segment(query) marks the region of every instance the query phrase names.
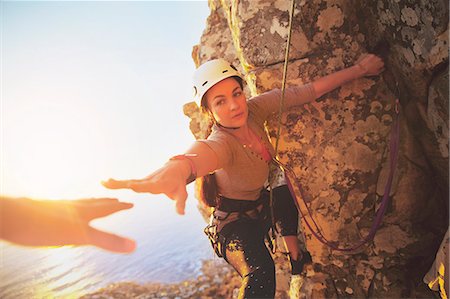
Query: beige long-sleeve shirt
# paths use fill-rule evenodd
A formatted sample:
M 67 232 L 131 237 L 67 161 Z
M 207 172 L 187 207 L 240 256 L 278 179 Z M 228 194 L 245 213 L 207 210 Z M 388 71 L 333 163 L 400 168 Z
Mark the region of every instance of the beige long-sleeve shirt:
M 219 194 L 228 198 L 248 200 L 256 200 L 259 196 L 262 189 L 269 175 L 269 163 L 261 156 L 248 147 L 244 147 L 235 136 L 215 124 L 209 137 L 205 140 L 198 140 L 209 146 L 216 154 L 218 158 L 219 169 L 215 171 Z M 262 143 L 269 151 L 272 156 L 274 155 L 274 149 L 267 136 L 264 129 L 264 125 L 271 115 L 278 112 L 280 102 L 281 92 L 278 88 L 251 98 L 247 101 L 249 110 L 248 123 L 251 130 L 260 138 Z M 301 105 L 316 99 L 316 96 L 312 84 L 303 85 L 287 88 L 285 92 L 285 96 L 284 109 L 291 107 Z

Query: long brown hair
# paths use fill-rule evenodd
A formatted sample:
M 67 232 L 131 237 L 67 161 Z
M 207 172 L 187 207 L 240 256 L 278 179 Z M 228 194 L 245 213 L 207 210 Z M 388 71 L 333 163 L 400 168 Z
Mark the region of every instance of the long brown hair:
M 218 204 L 218 190 L 216 178 L 214 173 L 211 173 L 204 176 L 199 179 L 199 186 L 198 184 L 199 189 L 198 196 L 201 203 L 209 207 L 216 207 Z M 204 113 L 208 113 L 212 119 L 214 124 L 216 122 L 211 113 L 206 100 L 206 92 L 201 101 L 201 109 Z M 239 84 L 243 91 L 244 86 L 242 77 L 234 76 L 230 78 L 234 78 Z
M 218 204 L 218 195 L 216 178 L 214 173 L 211 173 L 199 178 L 199 182 L 198 186 L 199 188 L 199 192 L 198 196 L 201 203 L 206 206 L 211 207 L 216 207 Z

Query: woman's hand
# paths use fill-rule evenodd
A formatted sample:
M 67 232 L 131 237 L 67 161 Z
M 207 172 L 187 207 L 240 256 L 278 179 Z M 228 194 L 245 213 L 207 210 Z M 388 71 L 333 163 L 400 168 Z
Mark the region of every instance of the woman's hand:
M 355 64 L 361 71 L 361 76 L 374 76 L 380 74 L 383 70 L 384 72 L 384 64 L 383 60 L 379 57 L 373 54 L 364 54 L 359 58 Z
M 359 58 L 357 62 L 352 66 L 320 78 L 312 82 L 313 87 L 317 98 L 341 86 L 346 83 L 359 78 L 366 76 L 372 76 L 380 74 L 384 69 L 384 63 L 382 59 L 377 56 L 373 54 L 365 54 Z
M 120 180 L 110 179 L 102 183 L 106 188 L 113 189 L 130 189 L 136 192 L 142 193 L 163 194 L 176 201 L 176 210 L 178 214 L 183 215 L 185 211 L 185 206 L 187 197 L 186 184 L 186 179 L 189 175 L 190 171 L 190 167 L 187 161 L 177 160 L 170 161 L 164 166 L 143 179 L 138 179 Z
M 33 200 L 26 198 L 16 198 L 0 197 L 0 235 L 2 239 L 21 245 L 30 246 L 53 246 L 76 245 L 93 245 L 110 251 L 122 253 L 129 253 L 135 250 L 136 245 L 133 240 L 93 228 L 88 224 L 92 220 L 103 217 L 122 210 L 131 208 L 134 204 L 122 202 L 112 198 L 99 198 L 72 200 Z

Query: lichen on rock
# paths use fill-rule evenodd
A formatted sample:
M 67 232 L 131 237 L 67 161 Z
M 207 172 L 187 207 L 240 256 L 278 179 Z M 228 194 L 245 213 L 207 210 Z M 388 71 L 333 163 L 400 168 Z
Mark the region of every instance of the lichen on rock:
M 394 182 L 389 196 L 390 202 L 382 224 L 373 241 L 355 252 L 338 254 L 318 241 L 306 229 L 306 245 L 313 255 L 314 269 L 311 273 L 309 295 L 328 297 L 370 297 L 387 298 L 431 295 L 419 283 L 429 264 L 413 262 L 426 256 L 432 256 L 448 226 L 448 174 L 448 2 L 443 0 L 413 2 L 404 0 L 370 1 L 314 0 L 296 2 L 287 85 L 303 84 L 353 64 L 363 53 L 374 52 L 384 58 L 386 69 L 382 76 L 358 79 L 320 98 L 317 102 L 291 109 L 282 114 L 282 133 L 279 140 L 279 156 L 281 161 L 294 170 L 305 192 L 305 200 L 311 208 L 312 214 L 328 239 L 339 242 L 342 246 L 351 246 L 366 236 L 374 220 L 390 170 L 389 149 L 390 130 L 396 116 L 395 100 L 399 99 L 400 123 L 399 160 L 395 168 Z M 200 63 L 212 58 L 224 57 L 239 66 L 241 71 L 245 74 L 250 96 L 281 86 L 284 51 L 289 21 L 288 1 L 256 1 L 216 0 L 209 3 L 212 8 L 207 27 L 193 54 L 195 62 Z M 278 120 L 275 116 L 267 122 L 268 133 L 274 142 Z M 193 109 L 185 109 L 195 124 L 203 121 Z M 207 135 L 200 133 L 207 125 L 190 125 L 197 130 L 196 137 Z

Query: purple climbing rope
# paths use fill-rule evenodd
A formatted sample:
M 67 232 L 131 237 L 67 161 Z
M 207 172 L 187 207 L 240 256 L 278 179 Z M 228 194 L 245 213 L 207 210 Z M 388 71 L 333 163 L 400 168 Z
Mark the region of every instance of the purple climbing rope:
M 323 234 L 321 230 L 312 216 L 311 210 L 305 200 L 305 193 L 298 180 L 294 172 L 290 169 L 282 166 L 295 180 L 297 188 L 299 189 L 302 200 L 308 211 L 308 215 L 305 215 L 301 210 L 299 201 L 294 191 L 294 189 L 289 176 L 286 176 L 287 184 L 293 197 L 298 210 L 302 216 L 305 223 L 311 232 L 320 242 L 334 250 L 345 252 L 350 252 L 354 251 L 373 239 L 382 222 L 383 217 L 387 209 L 391 197 L 389 196 L 391 189 L 398 158 L 400 134 L 399 119 L 399 102 L 397 98 L 395 105 L 395 117 L 392 124 L 390 134 L 390 142 L 389 146 L 390 150 L 390 168 L 388 178 L 385 185 L 384 192 L 381 203 L 378 209 L 370 230 L 367 236 L 351 247 L 345 248 L 339 247 L 339 242 L 335 241 L 329 241 Z M 309 222 L 306 216 L 310 217 L 312 224 Z M 313 223 L 315 228 L 311 227 Z

